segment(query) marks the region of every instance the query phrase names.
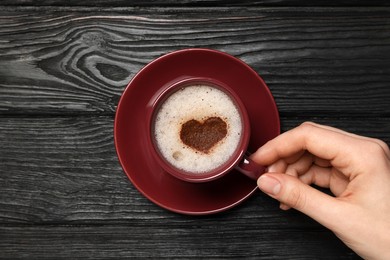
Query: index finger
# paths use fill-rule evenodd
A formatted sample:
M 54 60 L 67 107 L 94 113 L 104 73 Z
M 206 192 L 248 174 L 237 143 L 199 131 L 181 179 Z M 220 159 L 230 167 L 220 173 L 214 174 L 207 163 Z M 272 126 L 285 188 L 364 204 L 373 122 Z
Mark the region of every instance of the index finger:
M 351 136 L 340 131 L 334 131 L 329 128 L 325 128 L 313 123 L 303 123 L 303 124 L 289 131 L 284 133 L 267 143 L 252 155 L 253 160 L 263 165 L 269 165 L 280 159 L 287 158 L 306 150 L 318 157 L 327 160 L 335 167 L 341 169 L 348 167 L 354 163 L 362 163 L 361 152 L 365 150 L 365 145 L 368 141 Z

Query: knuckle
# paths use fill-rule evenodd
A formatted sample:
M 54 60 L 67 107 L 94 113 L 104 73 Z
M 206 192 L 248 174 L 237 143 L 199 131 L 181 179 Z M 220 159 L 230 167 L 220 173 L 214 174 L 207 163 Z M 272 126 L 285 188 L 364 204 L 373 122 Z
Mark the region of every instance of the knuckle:
M 310 131 L 314 126 L 312 122 L 308 121 L 306 121 L 302 123 L 299 127 L 306 131 Z
M 373 158 L 372 160 L 368 159 L 363 161 L 363 163 L 362 167 L 368 167 L 368 169 L 378 169 L 383 167 L 387 167 L 387 166 L 390 162 L 389 152 L 387 144 L 382 141 L 378 139 L 371 139 L 371 142 L 368 142 L 364 147 L 364 151 L 363 149 L 362 154 L 364 154 L 364 158 Z
M 298 127 L 303 135 L 310 135 L 311 132 L 316 128 L 313 124 L 312 122 L 305 122 L 303 123 Z
M 386 142 L 385 142 L 382 140 L 378 139 L 374 139 L 381 147 L 385 152 L 389 152 L 389 147 Z
M 388 149 L 387 144 L 382 141 L 378 139 L 372 139 L 372 142 L 370 142 L 367 148 L 367 151 L 372 154 L 379 155 L 384 154 L 386 149 Z

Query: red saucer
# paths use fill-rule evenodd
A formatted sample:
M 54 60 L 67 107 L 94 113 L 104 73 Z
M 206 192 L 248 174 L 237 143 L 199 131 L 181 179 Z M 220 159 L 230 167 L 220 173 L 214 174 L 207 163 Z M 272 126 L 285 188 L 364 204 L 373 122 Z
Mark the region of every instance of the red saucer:
M 206 49 L 186 49 L 167 54 L 153 61 L 146 66 L 134 77 L 125 90 L 119 102 L 116 113 L 114 132 L 116 150 L 123 169 L 134 186 L 146 197 L 156 204 L 166 209 L 179 213 L 197 215 L 210 214 L 226 210 L 240 203 L 257 190 L 256 182 L 238 172 L 234 171 L 219 179 L 208 183 L 190 183 L 177 179 L 164 171 L 154 159 L 152 152 L 147 145 L 148 126 L 147 117 L 147 108 L 158 90 L 163 86 L 176 81 L 192 77 L 202 77 L 213 78 L 231 87 L 238 95 L 246 107 L 251 124 L 251 137 L 248 150 L 252 152 L 269 140 L 277 136 L 280 132 L 280 125 L 278 111 L 272 95 L 263 80 L 250 67 L 240 60 L 223 52 Z

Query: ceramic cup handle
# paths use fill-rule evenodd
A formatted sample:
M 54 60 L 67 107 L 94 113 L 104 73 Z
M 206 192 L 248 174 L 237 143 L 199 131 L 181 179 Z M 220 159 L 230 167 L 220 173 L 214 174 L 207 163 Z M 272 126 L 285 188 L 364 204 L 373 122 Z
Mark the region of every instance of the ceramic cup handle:
M 257 180 L 260 176 L 266 172 L 266 167 L 258 164 L 249 158 L 246 154 L 241 162 L 241 163 L 236 166 L 236 169 L 247 176 L 248 177 L 254 180 Z

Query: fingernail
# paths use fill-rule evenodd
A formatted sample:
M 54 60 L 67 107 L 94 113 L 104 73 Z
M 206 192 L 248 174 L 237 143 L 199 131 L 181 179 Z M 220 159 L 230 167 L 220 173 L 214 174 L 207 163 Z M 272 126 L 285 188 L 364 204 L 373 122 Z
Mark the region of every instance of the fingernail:
M 264 192 L 271 195 L 277 195 L 279 192 L 281 188 L 281 186 L 280 182 L 276 179 L 267 175 L 262 175 L 258 180 L 257 182 L 260 189 Z
M 280 209 L 285 210 L 289 210 L 291 207 L 283 203 L 280 204 Z

